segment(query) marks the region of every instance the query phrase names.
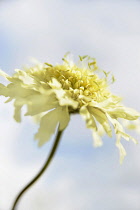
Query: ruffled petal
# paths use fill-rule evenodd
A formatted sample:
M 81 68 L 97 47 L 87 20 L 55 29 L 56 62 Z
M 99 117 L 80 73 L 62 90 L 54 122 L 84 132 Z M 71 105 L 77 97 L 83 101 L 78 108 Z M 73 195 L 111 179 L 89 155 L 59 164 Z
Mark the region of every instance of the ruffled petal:
M 38 114 L 42 112 L 44 112 L 57 107 L 58 105 L 58 101 L 55 96 L 56 95 L 51 95 L 53 94 L 46 96 L 48 95 L 36 94 L 35 95 L 31 95 L 27 97 L 26 101 L 27 107 L 27 114 L 26 112 L 25 116 L 30 115 L 32 116 Z
M 59 114 L 59 118 L 58 116 L 59 122 L 59 129 L 60 131 L 64 130 L 67 126 L 69 122 L 70 118 L 68 110 L 68 107 L 66 106 L 64 107 L 60 107 L 56 109 L 60 109 L 58 110 Z
M 115 135 L 117 136 L 116 145 L 118 147 L 120 154 L 120 163 L 122 164 L 123 161 L 125 156 L 126 156 L 126 151 L 120 141 L 121 139 L 121 135 L 119 134 Z
M 119 118 L 123 118 L 129 120 L 135 120 L 139 118 L 140 117 L 140 113 L 130 108 L 121 106 L 117 107 L 117 106 L 111 109 L 107 109 L 107 113 L 113 118 L 115 119 Z
M 9 85 L 5 86 L 2 84 L 0 84 L 0 94 L 6 97 L 10 97 L 9 98 L 6 102 L 9 102 L 14 99 L 15 100 L 14 105 L 15 109 L 14 118 L 17 122 L 20 122 L 21 120 L 21 109 L 23 105 L 27 105 L 27 111 L 25 115 L 30 115 L 32 116 L 49 110 L 58 106 L 58 101 L 54 93 L 50 93 L 49 90 L 46 90 L 40 87 L 41 91 L 41 93 L 33 89 L 28 88 L 28 85 L 22 83 L 17 81 L 18 82 L 7 84 Z
M 98 132 L 97 132 L 93 130 L 92 133 L 93 138 L 94 142 L 94 147 L 99 147 L 103 145 L 103 142 L 101 137 Z
M 68 124 L 69 120 L 69 114 L 67 108 L 68 107 L 59 107 L 49 112 L 41 118 L 40 125 L 40 127 L 37 134 L 35 135 L 35 139 L 38 139 L 39 141 L 39 146 L 41 146 L 49 140 L 52 134 L 54 134 L 56 128 L 59 123 L 59 130 L 64 130 Z
M 0 69 L 0 76 L 4 77 L 6 80 L 9 76 L 10 78 L 10 76 Z
M 81 107 L 80 112 L 81 116 L 82 116 L 86 123 L 86 127 L 92 130 L 92 134 L 94 142 L 94 146 L 97 147 L 102 146 L 103 143 L 101 138 L 99 134 L 98 133 L 97 127 L 94 117 L 91 115 L 86 106 L 82 106 L 84 107 Z
M 106 113 L 101 109 L 97 107 L 94 107 L 88 106 L 88 109 L 90 113 L 94 116 L 97 121 L 101 124 L 108 135 L 110 138 L 112 135 L 112 130 L 108 121 L 107 116 L 106 118 Z
M 9 96 L 7 87 L 0 83 L 0 95 L 2 95 L 6 97 L 8 97 Z
M 80 110 L 80 115 L 82 116 L 86 123 L 86 127 L 90 129 L 95 129 L 93 130 L 97 131 L 97 126 L 95 121 L 93 117 L 88 110 L 86 106 L 82 106 Z
M 78 102 L 72 99 L 70 95 L 64 90 L 61 88 L 61 84 L 54 78 L 51 79 L 53 80 L 49 82 L 49 84 L 53 90 L 53 91 L 56 95 L 56 96 L 59 101 L 60 106 L 70 106 L 74 108 L 75 110 L 78 106 Z
M 121 141 L 121 138 L 123 138 L 128 141 L 131 139 L 136 145 L 138 143 L 136 139 L 126 133 L 125 132 L 122 125 L 115 119 L 112 119 L 107 113 L 107 116 L 109 120 L 112 124 L 114 128 L 116 135 L 116 140 L 117 138 L 116 143 L 116 145 L 118 148 L 120 152 L 120 162 L 122 163 L 123 160 L 126 154 L 126 152 L 123 146 L 120 141 Z

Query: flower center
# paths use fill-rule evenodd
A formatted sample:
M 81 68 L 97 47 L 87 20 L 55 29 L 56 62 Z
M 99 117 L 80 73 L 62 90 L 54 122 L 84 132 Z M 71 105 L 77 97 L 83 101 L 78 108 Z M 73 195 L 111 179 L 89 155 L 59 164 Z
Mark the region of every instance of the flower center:
M 48 84 L 52 81 L 53 77 L 54 78 L 60 83 L 61 87 L 61 89 L 65 91 L 69 96 L 69 97 L 78 102 L 79 106 L 79 108 L 84 105 L 88 102 L 101 102 L 110 97 L 110 93 L 107 87 L 109 87 L 105 78 L 101 79 L 91 70 L 87 68 L 80 68 L 75 65 L 69 66 L 71 65 L 62 64 L 64 65 L 59 65 L 40 68 L 40 70 L 39 71 L 33 70 L 31 74 L 33 78 L 38 78 L 38 81 Z
M 102 101 L 106 98 L 108 98 L 110 93 L 109 92 L 107 89 L 107 83 L 105 79 L 99 79 L 99 77 L 91 72 L 91 71 L 87 69 L 83 69 L 79 68 L 76 66 L 68 67 L 70 66 L 61 65 L 57 65 L 57 66 L 46 68 L 46 79 L 48 83 L 52 78 L 58 79 L 56 80 L 62 85 L 62 89 L 69 93 L 74 100 L 79 100 L 81 103 L 81 96 L 85 96 L 85 97 L 98 102 Z

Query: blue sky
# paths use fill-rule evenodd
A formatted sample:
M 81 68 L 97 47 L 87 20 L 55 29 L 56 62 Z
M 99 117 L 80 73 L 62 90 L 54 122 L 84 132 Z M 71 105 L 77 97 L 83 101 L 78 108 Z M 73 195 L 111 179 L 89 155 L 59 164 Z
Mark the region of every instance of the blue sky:
M 58 63 L 66 52 L 69 51 L 75 56 L 88 54 L 96 58 L 99 65 L 103 70 L 112 71 L 117 80 L 116 83 L 112 86 L 112 90 L 124 98 L 124 104 L 140 111 L 140 105 L 139 92 L 140 84 L 139 80 L 140 76 L 140 2 L 135 0 L 122 1 L 82 0 L 84 1 L 44 0 L 28 0 L 20 1 L 4 1 L 0 2 L 0 68 L 10 74 L 13 74 L 15 68 L 21 68 L 25 65 L 30 63 L 30 58 L 33 57 L 43 62 L 49 62 Z M 93 148 L 92 137 L 90 131 L 86 129 L 85 125 L 80 116 L 73 116 L 69 125 L 65 132 L 55 157 L 47 172 L 42 177 L 40 181 L 28 191 L 19 204 L 19 210 L 47 210 L 94 210 L 140 210 L 140 166 L 139 162 L 140 158 L 140 146 L 132 143 L 124 142 L 127 153 L 123 166 L 119 164 L 119 156 L 117 148 L 115 146 L 115 138 L 104 138 L 104 143 L 103 147 L 97 149 Z M 33 124 L 30 118 L 24 117 L 21 124 L 14 122 L 13 117 L 13 109 L 12 104 L 4 104 L 4 98 L 2 97 L 0 105 L 1 112 L 0 122 L 1 120 L 0 163 L 0 209 L 5 210 L 10 210 L 10 206 L 18 191 L 32 178 L 42 165 L 45 160 L 52 143 L 53 138 L 43 148 L 38 148 L 36 142 L 32 139 L 37 130 L 37 125 Z M 139 136 L 135 135 L 139 140 Z

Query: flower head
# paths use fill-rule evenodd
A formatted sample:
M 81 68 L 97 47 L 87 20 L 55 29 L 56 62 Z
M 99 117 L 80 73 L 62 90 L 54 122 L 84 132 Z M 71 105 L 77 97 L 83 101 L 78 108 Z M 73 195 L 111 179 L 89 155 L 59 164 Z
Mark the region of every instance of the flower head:
M 27 105 L 27 111 L 24 115 L 36 116 L 40 115 L 40 126 L 35 138 L 39 140 L 39 145 L 43 145 L 51 136 L 59 123 L 59 130 L 64 130 L 68 125 L 70 118 L 70 114 L 78 113 L 82 116 L 86 123 L 87 128 L 92 130 L 93 137 L 95 146 L 99 146 L 102 145 L 101 136 L 106 134 L 111 137 L 112 135 L 112 130 L 114 130 L 117 138 L 116 145 L 119 149 L 121 162 L 126 154 L 125 150 L 120 141 L 122 137 L 127 140 L 131 139 L 136 143 L 136 139 L 125 133 L 123 125 L 120 121 L 120 119 L 124 119 L 127 121 L 137 120 L 140 114 L 134 110 L 123 106 L 121 103 L 121 98 L 112 94 L 109 89 L 109 72 L 102 71 L 98 67 L 95 59 L 88 56 L 79 56 L 80 60 L 78 65 L 74 64 L 73 61 L 69 60 L 68 55 L 63 57 L 63 63 L 60 65 L 52 65 L 47 63 L 41 64 L 23 70 L 15 69 L 16 73 L 12 77 L 1 71 L 0 74 L 11 82 L 6 86 L 0 83 L 0 94 L 9 98 L 7 102 L 14 100 L 14 106 L 15 108 L 14 117 L 17 122 L 21 122 L 21 109 L 23 105 Z M 112 76 L 111 80 L 114 81 L 114 77 Z

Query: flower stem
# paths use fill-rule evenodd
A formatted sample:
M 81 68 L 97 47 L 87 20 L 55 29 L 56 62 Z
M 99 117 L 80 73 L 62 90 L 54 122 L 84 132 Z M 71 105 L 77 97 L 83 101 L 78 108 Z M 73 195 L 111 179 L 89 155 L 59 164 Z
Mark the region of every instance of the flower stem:
M 20 199 L 25 192 L 36 182 L 47 168 L 53 157 L 55 153 L 61 138 L 61 136 L 63 132 L 64 131 L 58 131 L 57 135 L 52 148 L 48 157 L 45 163 L 41 169 L 38 173 L 21 191 L 16 198 L 14 202 L 11 210 L 16 210 L 17 204 Z

